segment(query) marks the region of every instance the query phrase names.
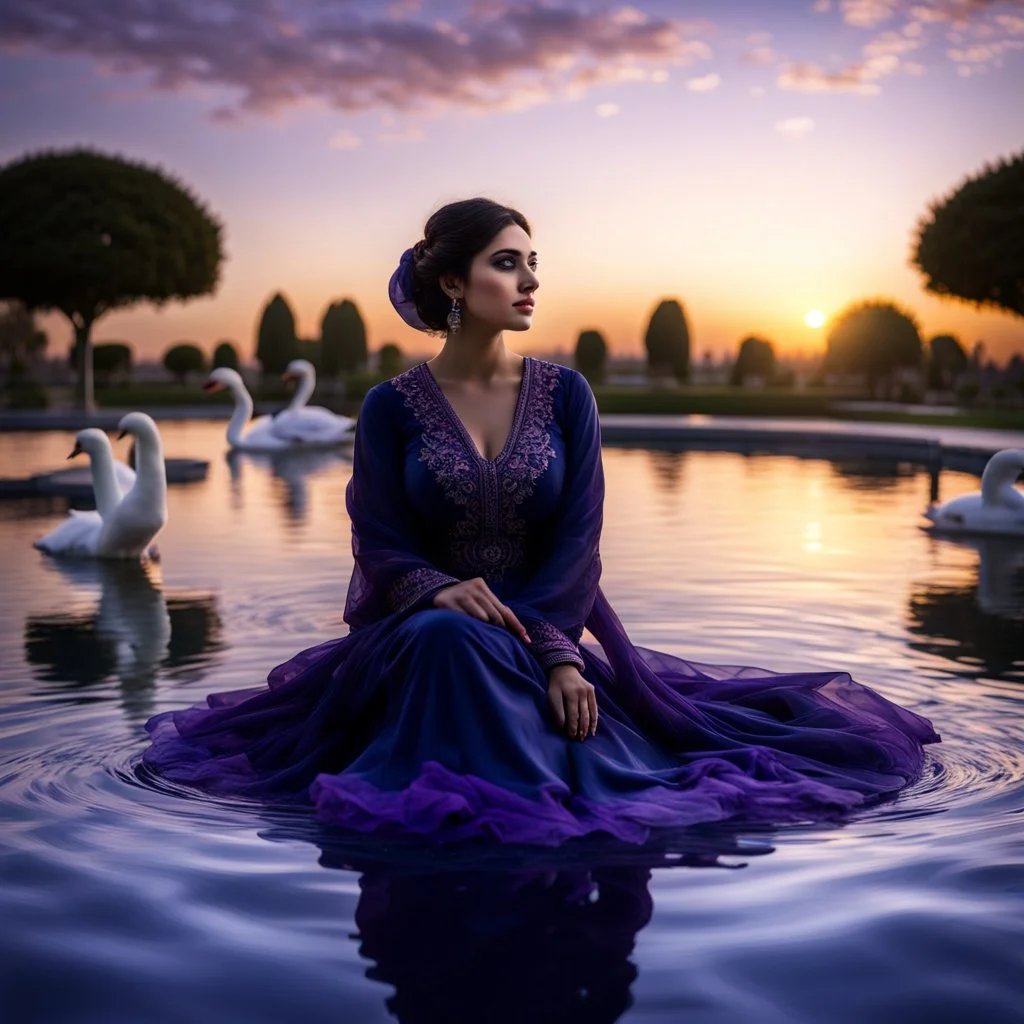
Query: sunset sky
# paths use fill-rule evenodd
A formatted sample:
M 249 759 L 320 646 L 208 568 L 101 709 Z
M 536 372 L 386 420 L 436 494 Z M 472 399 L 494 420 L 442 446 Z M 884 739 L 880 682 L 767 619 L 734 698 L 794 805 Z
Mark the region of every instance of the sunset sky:
M 371 348 L 395 340 L 408 352 L 427 353 L 435 343 L 404 325 L 388 304 L 385 285 L 404 248 L 419 239 L 426 215 L 446 201 L 480 193 L 521 208 L 533 225 L 541 283 L 533 330 L 509 341 L 520 351 L 570 350 L 581 328 L 599 328 L 616 354 L 640 354 L 647 319 L 659 298 L 678 297 L 687 311 L 694 353 L 731 353 L 746 333 L 768 337 L 782 353 L 821 351 L 828 328 L 805 325 L 808 310 L 833 316 L 852 301 L 891 297 L 916 315 L 925 337 L 952 330 L 968 345 L 980 339 L 999 360 L 1024 349 L 1024 320 L 928 296 L 908 259 L 916 222 L 930 203 L 986 164 L 1024 149 L 1024 3 L 975 0 L 638 0 L 628 6 L 593 2 L 360 2 L 356 0 L 0 0 L 0 163 L 32 150 L 86 145 L 164 167 L 185 181 L 225 224 L 226 262 L 214 296 L 158 311 L 143 305 L 100 320 L 96 340 L 130 340 L 141 355 L 156 356 L 171 342 L 190 339 L 208 349 L 226 337 L 251 356 L 261 306 L 279 289 L 289 298 L 303 336 L 315 336 L 329 301 L 352 297 L 367 320 Z M 47 317 L 52 344 L 63 347 L 70 335 L 65 320 Z

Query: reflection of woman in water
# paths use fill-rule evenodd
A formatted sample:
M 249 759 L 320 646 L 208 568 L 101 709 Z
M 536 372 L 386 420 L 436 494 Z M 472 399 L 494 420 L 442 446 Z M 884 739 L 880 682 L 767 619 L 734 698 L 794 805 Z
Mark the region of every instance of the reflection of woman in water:
M 529 328 L 539 279 L 529 228 L 521 214 L 484 199 L 445 206 L 428 220 L 423 239 L 405 253 L 391 283 L 391 300 L 409 324 L 446 336 L 437 356 L 370 390 L 359 417 L 348 503 L 355 561 L 345 613 L 350 633 L 298 654 L 271 672 L 268 687 L 214 695 L 205 704 L 153 718 L 146 763 L 169 779 L 218 792 L 310 799 L 321 818 L 358 831 L 448 839 L 479 837 L 547 845 L 597 831 L 640 843 L 654 827 L 730 819 L 770 822 L 828 819 L 898 791 L 921 772 L 924 744 L 939 740 L 927 720 L 886 700 L 841 671 L 777 674 L 754 668 L 702 665 L 632 645 L 599 586 L 603 485 L 598 418 L 591 390 L 576 371 L 507 350 L 503 332 Z M 579 643 L 585 626 L 601 646 Z
M 611 1024 L 630 1006 L 630 987 L 638 972 L 630 958 L 638 931 L 649 922 L 653 906 L 647 886 L 651 872 L 640 866 L 542 872 L 399 875 L 380 870 L 363 873 L 355 918 L 362 955 L 376 963 L 366 971 L 369 978 L 395 987 L 387 1008 L 402 1024 L 536 1022 Z

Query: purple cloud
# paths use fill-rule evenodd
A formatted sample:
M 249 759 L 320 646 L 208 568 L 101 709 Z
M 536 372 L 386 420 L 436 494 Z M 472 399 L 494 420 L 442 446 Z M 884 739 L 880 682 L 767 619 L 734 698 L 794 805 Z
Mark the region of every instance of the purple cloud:
M 963 76 L 980 73 L 990 67 L 1000 67 L 1006 53 L 1024 48 L 1024 0 L 841 0 L 840 9 L 843 20 L 851 26 L 870 29 L 886 22 L 886 28 L 862 46 L 861 59 L 849 62 L 839 70 L 826 70 L 814 63 L 792 64 L 784 68 L 776 83 L 781 89 L 806 92 L 851 91 L 871 96 L 881 91 L 880 80 L 896 73 L 921 74 L 925 69 L 920 60 L 908 60 L 907 56 L 937 39 L 944 43 L 945 55 L 956 64 L 958 73 Z M 828 7 L 815 5 L 815 10 L 828 11 Z
M 434 113 L 454 107 L 482 111 L 522 108 L 580 95 L 596 84 L 635 80 L 664 81 L 669 68 L 709 57 L 710 49 L 677 20 L 649 15 L 631 7 L 590 12 L 551 2 L 511 3 L 481 0 L 450 21 L 422 21 L 416 0 L 397 0 L 366 15 L 347 3 L 328 5 L 307 0 L 249 0 L 232 3 L 200 0 L 63 0 L 0 0 L 0 50 L 85 56 L 98 60 L 105 74 L 148 74 L 153 89 L 174 91 L 195 85 L 239 90 L 240 100 L 214 114 L 222 120 L 275 113 L 301 103 L 317 102 L 348 113 L 383 107 L 404 112 Z

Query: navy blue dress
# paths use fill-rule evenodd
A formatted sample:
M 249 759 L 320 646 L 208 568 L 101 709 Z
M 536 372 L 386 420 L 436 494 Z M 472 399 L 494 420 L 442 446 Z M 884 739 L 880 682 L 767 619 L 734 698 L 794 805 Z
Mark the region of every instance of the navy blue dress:
M 145 765 L 172 781 L 212 792 L 309 802 L 319 818 L 357 831 L 444 841 L 486 837 L 504 842 L 551 845 L 594 832 L 642 843 L 653 829 L 716 821 L 778 823 L 833 819 L 897 792 L 921 773 L 924 745 L 940 739 L 926 719 L 889 701 L 842 671 L 779 674 L 756 668 L 699 664 L 632 645 L 599 587 L 603 486 L 599 424 L 592 392 L 578 372 L 527 356 L 512 431 L 497 458 L 483 459 L 425 363 L 369 391 L 359 416 L 348 502 L 355 562 L 344 614 L 350 633 L 301 652 L 270 672 L 267 687 L 212 695 L 201 705 L 152 718 Z M 549 668 L 568 661 L 596 687 L 600 718 L 596 736 L 576 742 L 557 730 L 545 698 Z M 440 588 L 480 576 L 523 622 L 533 642 L 527 644 L 504 628 L 432 605 Z M 598 643 L 580 643 L 585 627 Z

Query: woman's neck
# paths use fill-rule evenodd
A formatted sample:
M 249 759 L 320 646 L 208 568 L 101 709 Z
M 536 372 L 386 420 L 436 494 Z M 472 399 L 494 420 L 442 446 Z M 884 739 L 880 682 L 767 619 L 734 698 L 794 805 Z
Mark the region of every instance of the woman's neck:
M 502 333 L 487 337 L 473 337 L 461 332 L 458 338 L 448 334 L 440 353 L 428 362 L 436 377 L 455 380 L 487 382 L 504 377 L 517 377 L 521 372 L 523 357 L 508 350 L 505 345 Z

